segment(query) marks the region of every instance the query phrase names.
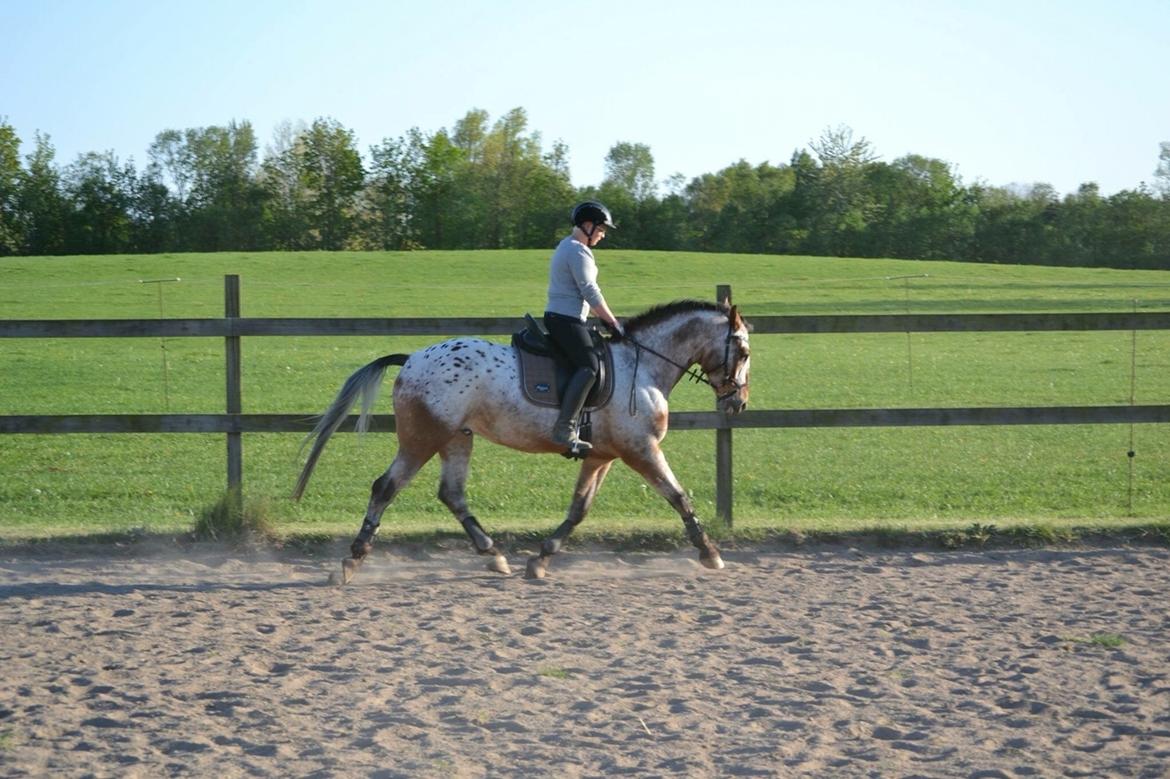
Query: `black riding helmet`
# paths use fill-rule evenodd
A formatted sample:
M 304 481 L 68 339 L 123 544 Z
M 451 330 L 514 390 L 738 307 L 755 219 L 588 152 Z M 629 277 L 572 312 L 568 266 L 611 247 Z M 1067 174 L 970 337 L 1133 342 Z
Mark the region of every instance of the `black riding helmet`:
M 582 202 L 575 206 L 572 213 L 572 223 L 579 228 L 584 222 L 591 222 L 595 226 L 602 225 L 611 230 L 617 229 L 609 209 L 600 202 L 591 200 Z

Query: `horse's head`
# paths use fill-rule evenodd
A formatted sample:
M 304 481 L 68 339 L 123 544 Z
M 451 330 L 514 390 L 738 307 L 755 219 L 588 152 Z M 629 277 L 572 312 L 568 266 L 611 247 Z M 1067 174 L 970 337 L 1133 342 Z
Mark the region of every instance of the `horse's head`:
M 727 328 L 721 350 L 715 349 L 717 358 L 721 351 L 722 359 L 718 364 L 703 367 L 716 394 L 719 410 L 728 415 L 739 413 L 747 407 L 750 389 L 750 363 L 749 330 L 748 324 L 740 315 L 737 308 L 733 306 L 728 313 Z

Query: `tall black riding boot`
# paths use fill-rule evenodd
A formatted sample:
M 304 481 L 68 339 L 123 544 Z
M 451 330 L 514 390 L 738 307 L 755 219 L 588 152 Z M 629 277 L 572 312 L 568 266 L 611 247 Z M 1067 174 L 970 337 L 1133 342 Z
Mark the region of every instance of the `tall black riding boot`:
M 581 441 L 578 436 L 579 419 L 587 397 L 595 379 L 593 372 L 587 369 L 580 368 L 573 374 L 566 387 L 561 402 L 561 409 L 552 433 L 554 443 L 565 445 L 571 453 L 579 453 L 587 452 L 593 447 L 587 442 Z

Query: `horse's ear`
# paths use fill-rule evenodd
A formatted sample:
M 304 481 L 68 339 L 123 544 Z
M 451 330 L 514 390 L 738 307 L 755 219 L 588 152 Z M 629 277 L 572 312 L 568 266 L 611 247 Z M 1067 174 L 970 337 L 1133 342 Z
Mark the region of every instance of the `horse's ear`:
M 734 306 L 731 309 L 729 316 L 731 325 L 733 330 L 745 329 L 750 332 L 752 328 L 742 317 L 739 312 L 738 307 Z

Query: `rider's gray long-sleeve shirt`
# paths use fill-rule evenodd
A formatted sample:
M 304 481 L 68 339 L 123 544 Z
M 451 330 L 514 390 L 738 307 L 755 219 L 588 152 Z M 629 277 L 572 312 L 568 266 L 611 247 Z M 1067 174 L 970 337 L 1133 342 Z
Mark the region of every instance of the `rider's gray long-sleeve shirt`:
M 562 240 L 551 257 L 546 311 L 585 320 L 591 307 L 595 307 L 605 302 L 597 280 L 598 272 L 594 256 L 589 248 L 570 236 Z

